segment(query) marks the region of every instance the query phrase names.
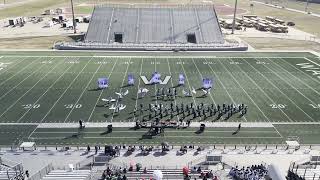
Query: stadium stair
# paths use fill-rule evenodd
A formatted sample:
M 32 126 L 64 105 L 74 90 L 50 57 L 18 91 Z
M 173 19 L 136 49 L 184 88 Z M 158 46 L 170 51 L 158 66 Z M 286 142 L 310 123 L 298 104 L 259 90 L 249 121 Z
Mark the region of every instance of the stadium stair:
M 42 180 L 64 180 L 62 179 L 69 180 L 86 180 L 90 176 L 91 172 L 90 170 L 75 170 L 71 171 L 65 170 L 54 170 L 52 171 L 42 178 Z
M 130 179 L 141 179 L 141 178 L 145 179 L 149 179 L 153 177 L 153 171 L 156 170 L 161 170 L 163 175 L 163 179 L 178 180 L 178 179 L 180 180 L 184 178 L 182 171 L 182 169 L 151 169 L 147 170 L 147 173 L 143 173 L 143 169 L 141 169 L 141 170 L 137 172 L 138 171 L 128 171 L 126 174 L 127 178 Z M 190 174 L 192 180 L 193 179 L 196 177 L 198 180 L 200 173 L 193 173 L 189 171 L 189 176 Z M 206 170 L 203 171 L 206 172 Z

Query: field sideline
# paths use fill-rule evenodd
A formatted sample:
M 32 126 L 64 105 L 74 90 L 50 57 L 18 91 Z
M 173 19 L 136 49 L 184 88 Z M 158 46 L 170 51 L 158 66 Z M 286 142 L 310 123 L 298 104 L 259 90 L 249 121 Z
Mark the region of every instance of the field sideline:
M 0 145 L 6 145 L 17 144 L 22 141 L 33 140 L 42 145 L 75 144 L 119 143 L 134 144 L 149 143 L 153 144 L 165 141 L 175 144 L 187 144 L 191 143 L 210 144 L 241 144 L 270 143 L 275 144 L 282 143 L 290 136 L 297 136 L 303 144 L 318 144 L 320 120 L 320 58 L 310 53 L 205 53 L 199 55 L 187 53 L 170 55 L 164 54 L 124 55 L 98 53 L 34 52 L 0 52 Z M 150 139 L 142 138 L 147 129 L 135 130 L 130 129 L 132 124 L 139 118 L 132 115 L 132 111 L 144 103 L 146 108 L 148 103 L 157 104 L 161 103 L 167 106 L 172 102 L 176 105 L 191 103 L 198 105 L 202 103 L 206 105 L 238 104 L 243 103 L 248 106 L 248 114 L 241 118 L 235 115 L 226 120 L 213 117 L 192 119 L 193 123 L 200 122 L 216 124 L 216 126 L 208 127 L 204 133 L 198 134 L 196 125 L 186 129 L 168 129 L 163 137 L 157 136 Z M 185 87 L 177 87 L 178 96 L 171 101 L 155 99 L 156 89 L 174 87 L 178 84 L 178 74 L 184 74 L 186 78 Z M 123 92 L 128 90 L 129 94 L 120 103 L 126 104 L 126 108 L 118 114 L 103 105 L 101 98 L 116 97 L 115 92 Z M 202 86 L 202 79 L 206 77 L 214 79 L 214 88 L 207 97 L 202 97 L 202 91 L 198 90 L 196 95 L 189 98 L 183 97 L 182 90 L 197 89 Z M 140 76 L 150 77 L 153 72 L 160 72 L 162 76 L 172 76 L 166 85 L 145 85 Z M 109 78 L 110 86 L 104 90 L 97 89 L 97 80 L 100 76 Z M 141 99 L 137 98 L 137 90 L 142 87 L 149 88 L 149 95 Z M 84 120 L 89 126 L 81 132 L 75 127 L 80 119 Z M 244 123 L 244 129 L 234 137 L 231 133 L 236 129 L 233 124 Z M 115 127 L 112 133 L 106 133 L 105 126 L 111 123 L 118 123 L 120 127 Z M 135 86 L 127 86 L 127 74 L 133 74 L 135 78 Z M 179 120 L 180 116 L 175 116 L 173 120 Z M 250 123 L 257 125 L 249 127 Z M 72 124 L 67 127 L 62 124 Z M 220 126 L 228 123 L 232 125 Z M 62 123 L 61 127 L 56 126 Z

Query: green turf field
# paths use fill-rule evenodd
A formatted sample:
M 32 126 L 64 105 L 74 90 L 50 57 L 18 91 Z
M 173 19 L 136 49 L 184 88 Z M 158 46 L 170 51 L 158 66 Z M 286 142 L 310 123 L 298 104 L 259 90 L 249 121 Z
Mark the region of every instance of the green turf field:
M 0 144 L 9 145 L 24 140 L 32 140 L 42 144 L 54 145 L 61 144 L 112 143 L 158 143 L 165 140 L 177 144 L 191 143 L 218 144 L 269 143 L 281 143 L 289 136 L 298 136 L 303 144 L 319 144 L 320 98 L 320 58 L 309 53 L 219 53 L 195 55 L 191 54 L 184 55 L 178 54 L 171 56 L 162 55 L 139 54 L 135 55 L 121 54 L 116 55 L 100 53 L 80 53 L 12 52 L 8 53 L 2 52 L 0 56 Z M 214 123 L 218 126 L 209 128 L 203 133 L 199 134 L 195 133 L 198 128 L 176 129 L 170 129 L 166 131 L 164 136 L 158 136 L 151 139 L 142 138 L 147 129 L 134 130 L 127 127 L 141 116 L 134 117 L 132 111 L 141 104 L 156 103 L 168 106 L 171 102 L 178 105 L 182 103 L 186 104 L 192 102 L 196 105 L 202 103 L 206 105 L 231 104 L 239 104 L 243 103 L 248 106 L 248 113 L 240 119 L 237 114 L 226 120 L 214 117 L 191 119 L 194 122 Z M 176 86 L 178 82 L 178 76 L 181 72 L 186 78 L 185 87 L 178 87 L 178 96 L 171 101 L 154 98 L 157 88 L 167 88 Z M 214 78 L 215 86 L 207 97 L 202 97 L 203 92 L 199 89 L 194 97 L 183 97 L 182 89 L 200 88 L 204 77 Z M 101 98 L 116 97 L 115 92 L 125 92 L 127 89 L 129 93 L 121 102 L 117 101 L 116 104 L 125 104 L 126 108 L 118 114 L 103 105 Z M 145 85 L 139 75 L 149 77 L 156 71 L 161 73 L 162 77 L 172 76 L 166 85 Z M 230 123 L 234 124 L 240 122 L 247 124 L 256 123 L 253 127 L 244 129 L 238 134 L 233 137 L 232 133 L 236 127 L 221 127 L 221 125 Z M 105 90 L 97 90 L 97 80 L 101 77 L 108 77 L 111 85 Z M 122 122 L 124 127 L 115 128 L 113 133 L 105 133 L 104 126 L 116 122 Z M 145 86 L 150 90 L 147 97 L 137 99 L 137 89 Z M 93 127 L 79 132 L 76 127 L 80 118 Z M 127 86 L 127 74 L 133 74 L 135 78 L 135 86 Z M 178 120 L 181 116 L 175 116 L 172 120 Z M 65 128 L 56 128 L 60 125 Z M 165 116 L 163 120 L 169 119 Z

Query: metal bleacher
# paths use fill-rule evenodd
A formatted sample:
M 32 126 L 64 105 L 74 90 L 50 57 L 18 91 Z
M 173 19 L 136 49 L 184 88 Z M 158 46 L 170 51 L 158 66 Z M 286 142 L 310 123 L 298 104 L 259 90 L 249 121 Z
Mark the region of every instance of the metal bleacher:
M 91 170 L 75 170 L 71 171 L 65 170 L 52 170 L 52 171 L 47 174 L 47 175 L 42 178 L 42 180 L 85 180 L 90 179 Z
M 62 50 L 117 50 L 126 51 L 130 50 L 135 51 L 216 51 L 247 51 L 248 45 L 242 42 L 230 42 L 225 40 L 213 5 L 186 5 L 168 6 L 126 5 L 100 5 L 95 6 L 89 26 L 83 42 L 55 42 L 54 48 Z
M 188 43 L 186 36 L 188 34 L 195 34 L 197 42 L 196 44 L 211 43 L 224 43 L 223 36 L 217 20 L 217 17 L 213 6 L 205 6 L 189 6 L 147 7 L 139 7 L 133 6 L 129 7 L 109 6 L 103 6 L 95 7 L 89 27 L 85 38 L 85 42 L 108 43 L 114 43 L 114 34 L 119 33 L 123 34 L 123 43 L 133 43 L 137 44 L 144 43 L 165 43 L 169 44 L 182 43 Z
M 24 178 L 24 174 L 23 170 L 22 165 L 5 159 L 4 158 L 0 158 L 0 180 L 22 180 Z

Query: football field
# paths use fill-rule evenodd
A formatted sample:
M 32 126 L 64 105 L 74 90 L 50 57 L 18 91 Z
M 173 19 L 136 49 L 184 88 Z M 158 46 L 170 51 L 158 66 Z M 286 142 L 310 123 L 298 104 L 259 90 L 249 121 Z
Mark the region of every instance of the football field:
M 176 54 L 172 55 L 147 53 L 143 54 L 118 54 L 73 52 L 72 53 L 46 52 L 11 53 L 1 52 L 0 57 L 0 145 L 10 145 L 25 141 L 34 141 L 41 145 L 76 145 L 109 143 L 118 144 L 158 144 L 164 141 L 174 144 L 278 144 L 293 136 L 304 144 L 320 144 L 320 58 L 310 53 L 240 53 Z M 248 112 L 243 116 L 235 114 L 228 118 L 214 116 L 192 118 L 192 116 L 185 117 L 184 120 L 191 120 L 191 127 L 183 129 L 166 129 L 163 136 L 155 136 L 151 138 L 143 138 L 148 129 L 134 129 L 135 120 L 141 120 L 146 114 L 133 115 L 133 111 L 142 107 L 147 108 L 149 104 L 161 104 L 165 107 L 185 105 L 191 103 L 195 106 L 201 105 L 217 107 L 226 104 L 245 104 L 248 108 Z M 162 88 L 167 89 L 175 87 L 178 95 L 171 99 L 157 98 L 157 91 Z M 150 79 L 154 72 L 160 72 L 163 84 L 146 84 L 142 77 Z M 207 96 L 201 89 L 203 78 L 209 78 L 213 80 L 213 87 Z M 99 89 L 97 83 L 98 78 L 103 78 L 109 79 L 109 87 L 105 89 Z M 177 121 L 183 118 L 181 114 L 172 117 L 162 117 L 159 121 Z M 199 122 L 208 124 L 206 130 L 202 133 L 197 133 Z M 145 97 L 140 97 L 138 91 L 141 87 L 150 90 Z M 185 78 L 185 86 L 178 86 L 178 78 L 181 73 Z M 116 106 L 121 104 L 127 106 L 119 112 L 111 108 L 112 104 Z M 78 130 L 78 123 L 80 119 L 84 121 L 86 126 L 84 130 Z M 133 75 L 135 82 L 133 86 L 128 86 L 128 75 Z M 191 91 L 193 88 L 197 91 L 190 97 L 185 97 L 183 91 Z M 116 101 L 108 105 L 101 100 L 113 97 Z M 109 123 L 115 126 L 112 133 L 106 132 L 106 127 Z M 240 122 L 244 126 L 239 133 L 233 134 Z M 121 99 L 117 98 L 116 92 L 120 93 L 127 92 L 129 93 Z M 168 81 L 163 80 L 168 77 Z

